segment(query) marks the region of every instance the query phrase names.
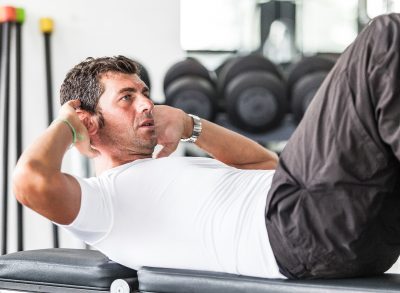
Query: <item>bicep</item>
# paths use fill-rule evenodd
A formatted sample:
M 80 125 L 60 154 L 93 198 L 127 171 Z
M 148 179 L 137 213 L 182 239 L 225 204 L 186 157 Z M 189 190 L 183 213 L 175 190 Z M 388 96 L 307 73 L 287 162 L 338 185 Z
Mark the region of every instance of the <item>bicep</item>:
M 40 214 L 52 221 L 59 224 L 71 224 L 77 216 L 79 212 L 81 203 L 81 189 L 77 179 L 70 175 L 62 173 L 57 176 L 54 176 L 48 180 L 48 189 L 45 189 L 44 194 L 40 196 L 36 204 L 33 204 L 31 208 Z
M 58 223 L 67 223 L 72 221 L 76 216 L 79 210 L 81 193 L 79 184 L 77 180 L 71 176 L 57 171 L 50 172 L 45 168 L 43 168 L 42 163 L 35 160 L 23 164 L 19 163 L 16 168 L 13 175 L 13 192 L 17 200 L 22 204 L 49 219 Z

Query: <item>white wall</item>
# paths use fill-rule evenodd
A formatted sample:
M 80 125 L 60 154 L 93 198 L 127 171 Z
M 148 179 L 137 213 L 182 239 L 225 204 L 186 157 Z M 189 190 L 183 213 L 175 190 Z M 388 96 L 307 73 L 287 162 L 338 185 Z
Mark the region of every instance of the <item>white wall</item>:
M 47 127 L 46 106 L 46 89 L 44 55 L 44 40 L 39 28 L 39 19 L 43 17 L 51 17 L 54 21 L 54 31 L 51 38 L 54 106 L 55 114 L 59 107 L 58 98 L 59 88 L 67 71 L 79 62 L 89 56 L 101 56 L 122 54 L 134 58 L 145 66 L 149 72 L 152 85 L 152 98 L 157 101 L 163 101 L 162 82 L 165 71 L 176 61 L 184 57 L 184 53 L 180 47 L 179 26 L 179 0 L 115 0 L 111 1 L 101 0 L 12 0 L 6 1 L 0 0 L 0 6 L 9 5 L 24 8 L 26 13 L 26 21 L 23 26 L 23 110 L 24 146 L 26 146 Z M 52 246 L 51 233 L 51 226 L 48 221 L 30 211 L 25 208 L 25 249 L 47 248 Z M 9 200 L 9 236 L 8 240 L 9 252 L 16 251 L 16 237 L 15 218 L 16 202 L 10 191 Z M 82 165 L 80 156 L 71 149 L 68 159 L 71 163 L 65 165 L 64 168 L 74 173 L 81 173 Z M 61 237 L 61 247 L 81 247 L 81 243 L 74 240 L 70 236 L 63 233 Z M 10 174 L 15 161 L 15 154 L 10 154 Z M 10 136 L 11 150 L 15 149 L 14 142 L 14 134 Z M 15 114 L 11 111 L 10 119 L 15 119 Z

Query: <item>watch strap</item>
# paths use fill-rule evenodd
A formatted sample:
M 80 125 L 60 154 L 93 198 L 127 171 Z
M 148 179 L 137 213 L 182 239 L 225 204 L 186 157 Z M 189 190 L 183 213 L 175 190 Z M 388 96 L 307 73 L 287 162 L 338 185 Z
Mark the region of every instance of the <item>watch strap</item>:
M 192 118 L 193 122 L 193 128 L 191 136 L 188 138 L 182 138 L 181 140 L 182 142 L 186 142 L 195 143 L 200 135 L 202 131 L 202 125 L 201 120 L 198 116 L 191 114 L 187 114 Z

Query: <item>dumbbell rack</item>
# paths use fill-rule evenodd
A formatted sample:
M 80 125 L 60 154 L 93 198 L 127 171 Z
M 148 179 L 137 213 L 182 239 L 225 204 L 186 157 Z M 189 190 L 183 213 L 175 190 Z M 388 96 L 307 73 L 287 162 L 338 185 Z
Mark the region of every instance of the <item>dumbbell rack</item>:
M 297 125 L 292 114 L 286 114 L 281 123 L 275 128 L 269 131 L 262 133 L 252 133 L 244 131 L 234 126 L 229 120 L 226 113 L 219 113 L 216 117 L 214 122 L 219 125 L 236 132 L 241 134 L 257 142 L 267 148 L 279 154 L 283 149 L 286 143 L 294 131 L 296 129 Z M 190 144 L 185 145 L 185 151 L 186 155 L 191 156 L 207 156 L 206 153 L 197 148 Z
M 229 58 L 214 70 L 213 74 L 197 60 L 193 58 L 187 58 L 174 64 L 167 72 L 164 79 L 164 89 L 166 96 L 166 104 L 180 109 L 216 123 L 250 138 L 271 150 L 280 153 L 301 119 L 310 102 L 324 79 L 335 63 L 334 59 L 317 55 L 305 57 L 293 65 L 287 73 L 283 74 L 278 66 L 263 56 L 256 53 L 245 55 L 240 55 Z M 188 156 L 208 155 L 188 145 L 185 149 Z M 286 114 L 288 110 L 290 114 Z

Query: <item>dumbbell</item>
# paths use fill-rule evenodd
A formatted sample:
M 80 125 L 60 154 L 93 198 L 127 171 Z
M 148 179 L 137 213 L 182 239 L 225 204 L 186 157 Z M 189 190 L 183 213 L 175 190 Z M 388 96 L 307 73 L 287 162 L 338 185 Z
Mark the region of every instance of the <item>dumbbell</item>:
M 142 81 L 146 84 L 150 91 L 151 87 L 151 84 L 149 74 L 146 68 L 139 62 L 135 60 L 139 68 L 139 76 Z
M 219 70 L 218 79 L 218 89 L 219 95 L 224 97 L 224 102 L 222 105 L 226 112 L 231 123 L 242 130 L 254 133 L 259 133 L 267 131 L 277 126 L 283 117 L 286 111 L 286 91 L 284 79 L 277 67 L 270 61 L 261 55 L 252 54 L 245 56 L 241 56 L 231 59 Z
M 296 121 L 300 122 L 306 110 L 318 89 L 328 73 L 331 70 L 335 63 L 335 59 L 318 56 L 312 56 L 310 57 L 305 57 L 293 65 L 288 76 L 288 85 L 291 110 Z
M 213 79 L 209 71 L 197 60 L 193 58 L 186 58 L 186 59 L 178 62 L 168 69 L 164 78 L 164 82 L 165 104 L 184 110 L 185 112 L 197 115 L 202 118 L 212 121 L 215 117 L 217 110 L 215 81 Z

